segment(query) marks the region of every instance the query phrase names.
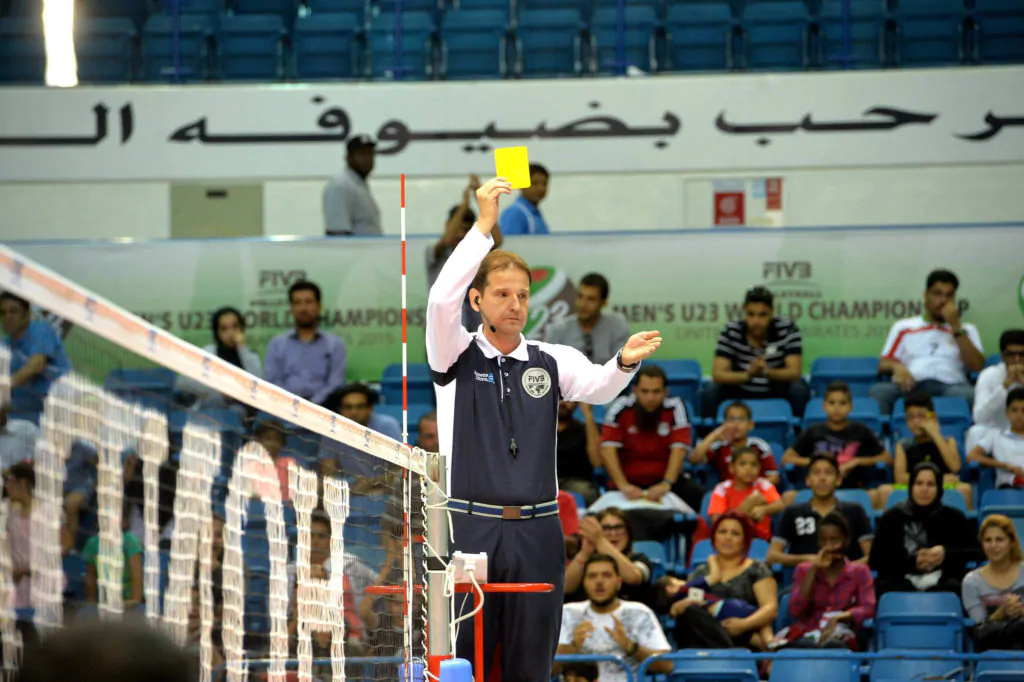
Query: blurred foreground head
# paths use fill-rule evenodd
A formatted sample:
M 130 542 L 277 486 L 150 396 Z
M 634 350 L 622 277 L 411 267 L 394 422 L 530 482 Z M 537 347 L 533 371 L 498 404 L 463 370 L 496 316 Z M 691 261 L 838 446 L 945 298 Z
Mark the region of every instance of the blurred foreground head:
M 22 666 L 16 678 L 18 682 L 185 682 L 198 681 L 199 661 L 188 654 L 169 639 L 140 620 L 120 623 L 90 622 L 55 631 L 38 645 L 25 651 Z

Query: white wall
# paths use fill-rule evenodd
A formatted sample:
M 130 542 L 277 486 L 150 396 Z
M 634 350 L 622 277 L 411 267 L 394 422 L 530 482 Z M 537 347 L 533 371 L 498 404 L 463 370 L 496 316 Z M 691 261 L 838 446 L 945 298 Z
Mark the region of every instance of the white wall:
M 864 225 L 1012 221 L 1024 219 L 1024 164 L 888 168 L 824 169 L 735 174 L 657 173 L 556 175 L 552 179 L 549 196 L 542 208 L 553 231 L 660 230 L 710 227 L 712 222 L 712 181 L 719 178 L 779 176 L 783 178 L 783 219 L 786 226 Z M 165 238 L 170 235 L 169 185 L 165 183 L 126 183 L 64 184 L 0 184 L 0 240 L 55 239 Z M 320 195 L 324 179 L 264 182 L 264 235 L 322 235 Z M 407 180 L 407 227 L 410 234 L 439 234 L 448 208 L 459 200 L 466 179 L 462 177 Z M 397 234 L 399 230 L 399 182 L 397 178 L 372 178 L 371 186 L 381 208 L 386 233 Z

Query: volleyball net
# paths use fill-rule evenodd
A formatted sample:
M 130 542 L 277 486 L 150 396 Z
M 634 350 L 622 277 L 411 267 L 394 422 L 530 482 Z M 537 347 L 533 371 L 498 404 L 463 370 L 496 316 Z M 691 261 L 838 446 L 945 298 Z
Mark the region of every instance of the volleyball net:
M 44 636 L 53 629 L 89 619 L 137 618 L 141 627 L 157 627 L 195 653 L 202 679 L 408 680 L 426 656 L 427 617 L 431 617 L 438 652 L 447 647 L 447 605 L 427 611 L 426 511 L 440 459 L 367 427 L 366 395 L 334 391 L 320 406 L 260 379 L 244 352 L 206 352 L 0 245 L 0 289 L 29 303 L 29 326 L 0 352 L 0 403 L 3 407 L 4 475 L 14 482 L 0 507 L 0 634 L 5 672 L 14 670 L 30 630 Z M 5 334 L 19 333 L 19 300 L 3 300 Z M 436 545 L 445 546 L 444 513 L 434 511 Z

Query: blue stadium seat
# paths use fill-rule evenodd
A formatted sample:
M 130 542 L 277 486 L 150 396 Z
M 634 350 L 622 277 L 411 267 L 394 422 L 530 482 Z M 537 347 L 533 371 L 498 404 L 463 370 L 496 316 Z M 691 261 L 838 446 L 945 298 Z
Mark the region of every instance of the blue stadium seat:
M 978 45 L 980 61 L 984 64 L 1013 63 L 1024 63 L 1024 5 L 1018 0 L 974 0 L 974 16 L 978 26 Z
M 746 66 L 752 70 L 770 70 L 774 71 L 804 69 L 809 60 L 807 48 L 809 17 L 806 5 L 800 0 L 775 0 L 771 2 L 760 2 L 746 5 L 742 15 L 742 26 L 745 32 Z
M 645 362 L 661 367 L 666 373 L 669 395 L 680 397 L 692 404 L 696 402 L 698 392 L 702 379 L 702 369 L 700 364 L 697 360 L 689 359 L 671 359 L 667 360 L 650 360 Z M 693 416 L 692 410 L 689 415 Z
M 381 12 L 372 19 L 368 33 L 369 55 L 370 60 L 368 74 L 375 78 L 403 80 L 421 80 L 433 76 L 435 69 L 434 53 L 436 44 L 433 19 L 427 11 L 407 11 L 399 15 L 392 12 Z M 397 63 L 396 42 L 398 17 L 401 21 L 402 39 L 401 63 Z
M 625 63 L 622 67 L 633 66 L 645 72 L 655 70 L 656 66 L 654 29 L 657 23 L 657 17 L 653 7 L 640 5 L 635 7 L 632 3 L 624 8 L 624 25 Z M 597 61 L 597 71 L 604 73 L 618 73 L 618 10 L 614 7 L 601 7 L 595 11 L 591 24 L 592 49 Z
M 516 56 L 516 74 L 528 77 L 577 75 L 581 73 L 581 32 L 583 25 L 579 12 L 569 9 L 552 9 L 548 10 L 523 10 L 520 14 L 515 34 Z
M 293 71 L 296 78 L 304 80 L 350 79 L 361 73 L 364 60 L 361 33 L 361 19 L 357 19 L 356 15 L 343 13 L 315 14 L 297 18 L 293 33 Z
M 125 400 L 136 402 L 163 411 L 167 411 L 173 401 L 173 389 L 176 375 L 170 370 L 163 368 L 148 368 L 146 369 L 114 369 L 107 374 L 104 384 L 105 389 Z
M 633 543 L 633 551 L 644 554 L 651 561 L 652 567 L 652 581 L 656 580 L 666 574 L 667 557 L 666 548 L 661 542 L 653 541 L 637 541 Z
M 942 433 L 962 443 L 967 430 L 973 423 L 973 419 L 970 406 L 963 398 L 937 396 L 932 398 L 935 409 L 935 414 L 939 421 Z M 904 398 L 900 398 L 895 403 L 892 415 L 892 425 L 893 433 L 899 437 L 912 437 L 906 423 Z
M 1020 651 L 998 650 L 991 650 L 983 653 L 982 658 L 976 664 L 973 682 L 1024 682 L 1024 661 L 1000 660 L 986 660 L 986 656 L 1005 655 L 1009 654 L 1019 656 L 1023 655 Z
M 962 651 L 965 631 L 962 607 L 959 596 L 949 592 L 931 592 L 913 593 L 891 592 L 883 595 L 878 603 L 875 619 L 877 650 L 896 649 Z
M 62 566 L 67 582 L 63 592 L 74 600 L 80 602 L 84 602 L 86 598 L 85 589 L 85 582 L 86 566 L 84 561 L 78 553 L 64 555 L 62 562 Z
M 687 573 L 692 572 L 698 566 L 707 562 L 707 558 L 713 553 L 713 547 L 710 539 L 703 539 L 695 544 L 692 549 L 689 565 L 687 569 Z
M 957 64 L 964 60 L 962 26 L 964 15 L 963 0 L 899 0 L 894 15 L 899 33 L 897 58 L 900 65 L 911 67 L 938 66 Z
M 873 68 L 890 63 L 885 53 L 886 18 L 884 3 L 880 0 L 823 0 L 819 18 L 823 41 L 823 60 L 825 68 L 850 68 L 854 69 Z M 848 51 L 844 56 L 844 27 L 847 21 L 843 8 L 847 1 L 850 6 L 849 24 L 850 38 Z M 862 394 L 858 379 L 858 388 L 854 389 L 857 395 Z M 874 362 L 876 375 L 878 358 L 871 358 Z M 812 386 L 815 372 L 812 368 Z M 847 379 L 854 388 L 853 380 Z
M 667 10 L 666 23 L 669 41 L 668 58 L 668 69 L 676 71 L 720 71 L 733 68 L 734 63 L 733 36 L 734 23 L 731 9 L 727 0 L 716 0 L 711 2 L 689 3 L 672 3 Z
M 434 389 L 428 363 L 408 363 L 408 394 L 410 403 L 434 404 L 436 402 Z M 383 372 L 381 383 L 381 397 L 385 403 L 402 405 L 402 367 L 400 363 L 393 363 L 386 366 Z
M 785 592 L 779 599 L 778 612 L 774 624 L 774 629 L 777 634 L 782 629 L 789 626 L 792 622 L 792 617 L 789 611 L 790 592 Z
M 308 0 L 308 9 L 313 15 L 320 14 L 334 14 L 339 13 L 350 14 L 358 18 L 360 26 L 364 27 L 370 16 L 370 4 L 368 0 Z
M 791 439 L 793 427 L 793 415 L 791 405 L 785 399 L 763 399 L 759 400 L 744 400 L 746 404 L 750 406 L 755 427 L 751 434 L 769 441 L 779 442 L 787 446 Z M 723 423 L 725 410 L 732 401 L 727 401 L 720 404 L 717 416 L 717 423 Z
M 273 14 L 281 16 L 287 24 L 292 23 L 296 14 L 297 4 L 296 0 L 225 0 L 228 7 L 233 14 L 255 14 L 260 15 Z M 355 0 L 358 4 L 363 5 L 366 0 Z
M 498 9 L 462 9 L 444 14 L 442 33 L 442 76 L 452 79 L 475 78 L 494 78 L 506 76 L 508 71 L 507 57 L 508 53 L 508 12 Z
M 974 512 L 968 511 L 965 499 L 959 491 L 954 489 L 945 489 L 943 493 L 942 503 L 946 506 L 956 508 L 968 516 L 973 516 Z M 906 500 L 909 494 L 907 489 L 895 489 L 886 500 L 886 510 Z
M 1002 359 L 1001 355 L 997 353 L 987 356 L 985 362 L 984 366 L 985 368 L 997 365 L 1001 363 Z
M 155 3 L 161 12 L 169 15 L 177 11 L 181 14 L 199 14 L 209 17 L 212 22 L 216 23 L 216 20 L 225 9 L 225 4 L 223 0 L 158 0 Z
M 873 430 L 876 434 L 880 434 L 882 430 L 882 416 L 877 403 L 873 398 L 862 396 L 855 399 L 848 418 L 850 421 L 863 423 Z M 813 399 L 806 406 L 803 421 L 803 428 L 826 422 L 827 418 L 824 409 L 823 400 Z
M 685 655 L 673 659 L 673 671 L 668 677 L 669 682 L 757 682 L 759 679 L 756 661 L 750 651 L 734 649 L 727 650 L 685 650 L 678 653 Z
M 859 682 L 860 678 L 858 663 L 847 658 L 848 652 L 824 649 L 812 650 L 783 650 L 777 653 L 771 671 L 770 682 L 820 682 L 825 679 L 831 682 Z M 782 598 L 788 612 L 789 594 Z
M 104 0 L 100 2 L 94 2 L 88 3 L 87 11 L 81 4 L 76 8 L 76 21 L 83 16 L 94 18 L 106 17 L 111 18 L 127 18 L 131 20 L 136 30 L 141 30 L 144 21 L 150 9 L 150 0 Z M 32 4 L 38 5 L 38 1 L 28 0 Z
M 20 17 L 0 18 L 0 83 L 15 83 L 40 84 L 44 83 L 45 65 L 45 53 L 41 17 L 24 18 Z
M 149 17 L 143 30 L 142 53 L 142 73 L 144 80 L 151 82 L 162 82 L 175 80 L 173 18 L 165 15 L 156 14 Z M 196 15 L 181 15 L 179 32 L 180 58 L 178 75 L 182 81 L 195 81 L 208 79 L 208 41 L 212 33 L 212 23 L 207 15 Z
M 479 10 L 486 9 L 503 11 L 507 17 L 511 9 L 510 0 L 457 0 L 457 11 L 468 10 Z M 455 0 L 449 0 L 449 12 L 454 10 L 450 7 L 455 4 Z
M 845 381 L 850 387 L 853 396 L 867 396 L 871 386 L 878 381 L 878 375 L 879 357 L 820 357 L 815 360 L 812 366 L 810 376 L 810 387 L 814 395 L 824 398 L 826 386 L 832 381 L 839 380 Z
M 590 9 L 590 0 L 517 0 L 517 4 L 520 11 L 525 10 L 549 10 L 553 9 L 560 10 L 568 9 L 577 12 L 582 16 Z
M 1013 521 L 1019 538 L 1024 536 L 1024 491 L 1018 490 L 988 490 L 982 494 L 980 509 L 981 519 L 992 513 L 998 513 L 1007 516 Z M 991 468 L 984 471 L 993 471 Z
M 218 45 L 219 72 L 222 78 L 229 80 L 280 80 L 284 74 L 283 52 L 283 40 L 286 35 L 284 20 L 278 14 L 260 15 L 226 15 L 221 18 Z
M 418 433 L 418 422 L 422 416 L 434 410 L 434 406 L 430 404 L 410 403 L 408 408 L 409 412 L 408 420 L 409 440 L 409 444 L 415 444 Z M 375 406 L 374 412 L 391 416 L 397 420 L 400 426 L 402 422 L 403 410 L 401 403 L 395 404 L 388 403 Z
M 872 661 L 870 671 L 870 682 L 889 682 L 931 679 L 949 682 L 964 682 L 963 668 L 957 662 L 945 660 L 917 660 L 892 658 Z M 900 650 L 889 650 L 884 653 L 896 655 L 903 653 L 920 653 Z
M 133 45 L 136 35 L 134 23 L 128 18 L 92 18 L 78 17 L 75 24 L 75 47 L 79 81 L 84 83 L 93 82 L 126 82 L 133 80 Z

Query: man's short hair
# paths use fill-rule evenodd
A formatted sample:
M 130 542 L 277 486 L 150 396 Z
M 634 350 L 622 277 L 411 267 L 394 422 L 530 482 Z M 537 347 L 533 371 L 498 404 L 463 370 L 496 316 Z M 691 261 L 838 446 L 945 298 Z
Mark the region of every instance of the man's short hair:
M 931 288 L 935 283 L 944 283 L 952 285 L 954 290 L 957 290 L 959 286 L 959 281 L 956 275 L 951 271 L 947 269 L 936 269 L 929 274 L 926 281 L 926 290 Z
M 732 454 L 731 460 L 733 464 L 737 463 L 740 457 L 746 455 L 753 455 L 755 460 L 760 467 L 760 454 L 758 450 L 752 447 L 746 446 L 738 449 Z
M 843 514 L 834 509 L 827 513 L 818 524 L 818 529 L 828 526 L 832 526 L 839 529 L 848 541 L 851 537 L 851 531 L 849 523 Z
M 667 388 L 667 376 L 664 370 L 661 366 L 654 364 L 643 364 L 637 373 L 637 384 L 639 382 L 640 377 L 647 377 L 661 379 L 663 386 Z
M 284 440 L 287 437 L 285 427 L 281 421 L 273 418 L 258 418 L 254 431 L 254 435 L 257 439 L 261 438 L 266 434 L 273 431 L 279 433 Z
M 34 490 L 35 484 L 35 479 L 34 468 L 32 464 L 28 462 L 19 462 L 9 467 L 6 473 L 7 477 L 15 480 L 27 482 L 30 490 Z
M 11 301 L 17 304 L 27 313 L 30 309 L 30 305 L 27 300 L 7 291 L 0 293 L 0 304 L 4 301 Z
M 1004 331 L 1000 337 L 999 343 L 1000 353 L 1004 353 L 1010 345 L 1024 345 L 1024 329 L 1010 329 Z
M 848 399 L 852 401 L 852 393 L 848 383 L 842 380 L 832 380 L 827 386 L 825 392 L 826 397 L 830 394 L 836 392 L 843 393 Z
M 579 286 L 597 287 L 599 290 L 601 300 L 607 300 L 610 292 L 610 287 L 608 281 L 603 275 L 596 273 L 587 273 L 580 281 Z
M 341 405 L 345 397 L 351 394 L 358 393 L 363 395 L 367 398 L 368 405 L 372 407 L 376 405 L 378 401 L 378 394 L 371 388 L 367 385 L 362 383 L 352 383 L 346 385 L 330 394 L 325 401 L 323 406 L 328 409 L 340 414 Z
M 596 663 L 584 662 L 575 662 L 571 663 L 567 663 L 562 666 L 562 672 L 563 676 L 567 676 L 571 675 L 582 678 L 590 682 L 596 682 L 599 678 L 599 670 Z
M 318 508 L 313 510 L 310 523 L 311 527 L 314 523 L 318 523 L 328 526 L 329 533 L 332 526 L 330 517 L 324 508 Z
M 753 285 L 747 289 L 744 299 L 744 306 L 751 303 L 760 303 L 772 308 L 774 299 L 773 295 L 769 289 L 762 285 Z
M 730 409 L 739 409 L 743 410 L 748 420 L 752 420 L 752 411 L 750 407 L 747 403 L 740 400 L 735 400 L 727 405 L 722 415 L 727 415 Z
M 486 289 L 490 272 L 512 269 L 518 269 L 527 275 L 528 281 L 532 286 L 532 272 L 523 258 L 512 252 L 496 249 L 487 254 L 480 266 L 473 280 L 472 287 L 481 292 Z
M 618 576 L 620 574 L 616 559 L 607 554 L 598 553 L 594 553 L 586 560 L 584 567 L 584 575 L 586 575 L 587 571 L 592 564 L 601 563 L 609 563 L 612 565 L 614 573 Z
M 1008 409 L 1014 401 L 1024 401 L 1024 387 L 1019 387 L 1019 386 L 1009 390 L 1006 401 L 1006 408 Z
M 543 165 L 535 163 L 531 163 L 529 166 L 529 172 L 532 177 L 535 174 L 539 174 L 543 175 L 547 178 L 550 178 L 550 173 Z
M 434 409 L 422 415 L 418 421 L 418 425 L 430 421 L 437 422 L 437 413 Z
M 904 398 L 904 410 L 909 409 L 911 407 L 918 407 L 934 411 L 934 403 L 930 394 L 923 391 L 913 391 Z
M 838 475 L 840 472 L 839 464 L 836 457 L 827 451 L 820 450 L 814 452 L 809 459 L 807 471 L 809 473 L 814 464 L 820 461 L 825 461 L 831 465 Z
M 470 208 L 466 207 L 463 217 L 463 221 L 467 223 L 474 223 L 476 220 L 476 213 Z M 462 205 L 454 205 L 450 210 L 448 216 L 449 221 L 453 218 L 460 209 Z
M 303 280 L 293 284 L 289 287 L 288 294 L 289 303 L 291 301 L 294 293 L 301 291 L 311 291 L 318 303 L 321 302 L 321 291 L 318 285 L 310 281 Z

